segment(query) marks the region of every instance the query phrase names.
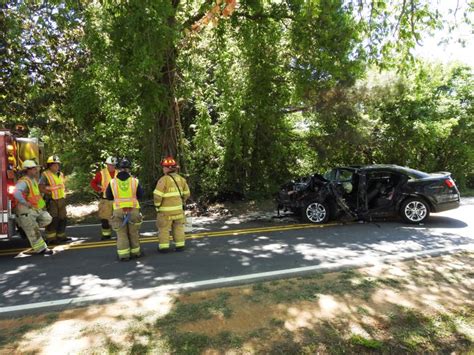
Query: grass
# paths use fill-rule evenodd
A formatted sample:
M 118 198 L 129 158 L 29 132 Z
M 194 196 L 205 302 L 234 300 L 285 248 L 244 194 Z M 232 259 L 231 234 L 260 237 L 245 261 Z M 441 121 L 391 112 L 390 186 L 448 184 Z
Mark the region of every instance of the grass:
M 365 335 L 351 333 L 349 323 L 345 319 L 317 322 L 313 329 L 301 330 L 295 341 L 295 334 L 285 330 L 286 319 L 279 317 L 271 317 L 265 327 L 241 334 L 237 334 L 227 331 L 214 337 L 196 333 L 186 334 L 182 345 L 174 344 L 171 348 L 178 353 L 199 353 L 207 349 L 227 350 L 232 349 L 237 352 L 245 342 L 257 341 L 263 345 L 259 350 L 271 354 L 313 354 L 318 352 L 335 354 L 350 353 L 399 353 L 454 352 L 474 350 L 474 339 L 470 338 L 469 332 L 463 332 L 462 328 L 474 324 L 474 307 L 468 307 L 457 314 L 444 313 L 426 314 L 418 310 L 393 305 L 390 312 L 376 315 L 374 319 L 382 324 L 360 323 Z M 320 273 L 286 281 L 275 281 L 253 284 L 245 295 L 240 295 L 244 303 L 261 305 L 267 307 L 276 304 L 292 305 L 302 302 L 316 302 L 321 295 L 331 295 L 366 301 L 379 289 L 389 289 L 395 292 L 402 292 L 409 282 L 404 278 L 391 276 L 385 277 L 370 277 L 355 270 L 348 270 L 327 278 Z M 429 283 L 434 280 L 439 283 L 452 286 L 452 280 L 456 278 L 460 281 L 459 276 L 447 275 L 437 271 L 428 273 L 433 280 L 424 280 Z M 366 306 L 357 305 L 354 313 L 359 317 L 371 318 L 371 313 Z M 214 310 L 229 307 L 221 301 L 228 301 L 230 297 L 215 301 Z M 209 317 L 209 304 L 203 302 L 198 306 L 206 310 L 206 317 Z M 413 273 L 417 278 L 425 275 L 426 270 L 421 269 Z M 473 274 L 469 270 L 463 276 Z
M 215 299 L 203 301 L 198 303 L 182 303 L 178 301 L 174 310 L 168 314 L 163 318 L 158 319 L 156 323 L 156 327 L 165 326 L 169 326 L 177 323 L 181 323 L 205 319 L 209 319 L 216 315 L 222 314 L 221 315 L 227 318 L 231 316 L 232 310 L 227 305 L 227 301 L 230 296 L 230 294 L 226 292 L 220 292 Z
M 368 339 L 362 336 L 358 335 L 352 335 L 350 339 L 350 341 L 353 345 L 357 345 L 367 349 L 380 349 L 383 347 L 384 343 L 380 341 L 372 339 Z
M 398 312 L 392 315 L 389 323 L 395 342 L 410 351 L 431 351 L 435 352 L 439 349 L 444 349 L 451 352 L 456 350 L 464 345 L 472 348 L 473 343 L 473 339 L 463 332 L 459 325 L 463 323 L 466 315 L 461 312 L 452 314 L 442 313 L 434 315 L 427 315 L 415 310 L 401 307 Z M 471 308 L 466 314 L 470 322 L 474 321 L 474 309 Z
M 11 327 L 7 329 L 2 329 L 0 332 L 0 346 L 13 343 L 20 339 L 22 335 L 31 331 L 40 331 L 45 328 L 54 323 L 58 318 L 58 313 L 50 313 L 38 318 L 38 322 L 26 322 L 23 324 L 21 324 L 24 317 L 20 318 L 19 323 L 22 325 L 15 327 Z
M 248 300 L 257 303 L 267 302 L 288 303 L 303 301 L 312 301 L 317 300 L 320 294 L 340 295 L 349 292 L 354 292 L 358 295 L 366 299 L 370 296 L 371 292 L 381 284 L 399 288 L 403 283 L 403 281 L 390 278 L 382 279 L 376 279 L 368 278 L 352 270 L 344 271 L 334 280 L 327 280 L 323 283 L 319 282 L 323 278 L 322 274 L 317 274 L 297 279 L 301 282 L 296 283 L 292 282 L 282 283 L 268 282 L 270 283 L 257 283 L 252 286 L 252 294 L 246 296 Z

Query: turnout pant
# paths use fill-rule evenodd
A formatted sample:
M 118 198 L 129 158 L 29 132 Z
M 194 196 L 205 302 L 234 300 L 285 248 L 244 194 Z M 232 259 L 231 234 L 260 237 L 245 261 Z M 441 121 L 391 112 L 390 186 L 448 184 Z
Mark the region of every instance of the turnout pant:
M 47 203 L 47 209 L 52 218 L 52 222 L 46 227 L 46 237 L 47 241 L 61 240 L 66 238 L 65 232 L 67 219 L 66 202 L 65 197 L 57 200 L 50 199 Z
M 139 230 L 143 219 L 138 208 L 132 208 L 127 210 L 121 209 L 114 209 L 111 221 L 113 230 L 117 232 L 117 251 L 119 259 L 124 259 L 135 256 L 140 256 L 141 254 L 139 238 Z
M 111 236 L 112 234 L 112 230 L 110 226 L 110 221 L 112 217 L 113 211 L 113 201 L 102 198 L 101 198 L 99 202 L 98 209 L 98 214 L 101 221 L 101 235 L 106 238 Z
M 186 220 L 183 213 L 176 215 L 166 215 L 162 213 L 157 213 L 157 220 L 156 224 L 158 229 L 159 245 L 159 250 L 165 250 L 170 248 L 170 229 L 174 240 L 176 248 L 184 248 L 185 244 L 185 224 Z
M 47 245 L 41 235 L 39 228 L 44 227 L 51 223 L 52 218 L 48 212 L 44 210 L 32 209 L 24 206 L 20 205 L 15 210 L 17 225 L 22 228 L 26 235 L 32 248 L 35 253 L 39 253 L 46 249 Z

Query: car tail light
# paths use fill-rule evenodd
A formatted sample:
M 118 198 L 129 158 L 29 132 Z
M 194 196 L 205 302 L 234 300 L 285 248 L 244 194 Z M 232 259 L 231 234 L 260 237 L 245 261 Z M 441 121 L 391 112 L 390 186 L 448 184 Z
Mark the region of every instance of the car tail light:
M 454 181 L 450 178 L 445 180 L 444 179 L 444 183 L 449 187 L 447 188 L 451 188 L 455 186 L 455 185 Z

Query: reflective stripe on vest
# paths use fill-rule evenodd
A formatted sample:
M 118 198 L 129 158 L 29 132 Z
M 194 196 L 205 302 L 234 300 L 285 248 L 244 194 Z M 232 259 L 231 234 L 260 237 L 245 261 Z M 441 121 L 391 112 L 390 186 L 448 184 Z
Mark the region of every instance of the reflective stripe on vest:
M 45 207 L 45 202 L 42 197 L 39 188 L 37 181 L 36 181 L 25 176 L 20 179 L 20 181 L 24 181 L 27 185 L 29 190 L 28 195 L 23 197 L 36 209 L 41 209 Z
M 114 209 L 127 208 L 140 208 L 139 203 L 136 197 L 136 195 L 138 184 L 138 180 L 130 176 L 127 180 L 123 181 L 116 178 L 112 179 L 110 183 L 112 192 L 114 197 L 114 201 L 113 206 Z
M 105 168 L 100 171 L 101 175 L 101 182 L 102 194 L 103 198 L 106 198 L 106 191 L 109 184 L 112 179 L 112 178 L 108 169 L 106 168 Z
M 60 173 L 59 177 L 58 175 L 51 172 L 51 171 L 48 170 L 43 173 L 44 175 L 47 179 L 50 186 L 50 190 L 51 194 L 53 200 L 57 200 L 65 197 L 65 192 L 64 177 L 62 173 Z

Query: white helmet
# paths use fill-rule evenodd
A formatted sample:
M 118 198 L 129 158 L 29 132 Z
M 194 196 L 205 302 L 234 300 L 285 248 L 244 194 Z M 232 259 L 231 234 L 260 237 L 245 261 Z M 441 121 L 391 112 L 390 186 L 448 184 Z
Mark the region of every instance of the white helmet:
M 31 160 L 25 160 L 22 164 L 22 169 L 25 170 L 30 168 L 34 168 L 40 166 L 36 164 L 35 161 Z
M 106 160 L 106 164 L 116 165 L 117 163 L 117 159 L 115 157 L 109 156 Z

